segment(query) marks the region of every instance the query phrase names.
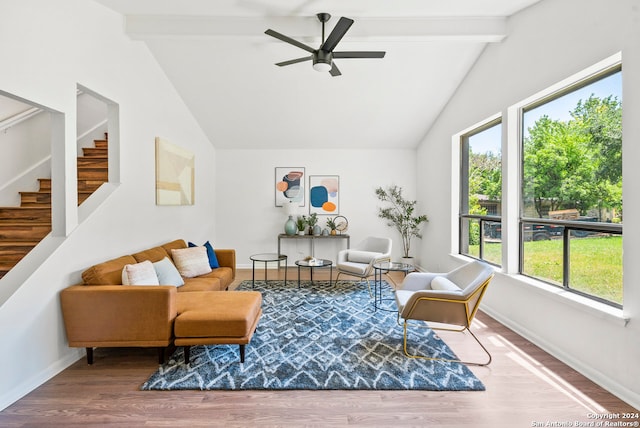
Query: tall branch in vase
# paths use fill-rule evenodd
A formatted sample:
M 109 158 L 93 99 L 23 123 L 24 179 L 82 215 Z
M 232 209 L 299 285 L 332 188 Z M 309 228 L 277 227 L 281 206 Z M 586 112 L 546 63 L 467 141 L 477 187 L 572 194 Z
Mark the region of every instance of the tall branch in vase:
M 429 221 L 427 215 L 419 215 L 415 214 L 415 206 L 418 201 L 412 200 L 406 200 L 402 194 L 402 188 L 396 185 L 393 185 L 386 188 L 378 187 L 375 191 L 378 199 L 391 205 L 390 206 L 378 208 L 378 216 L 387 221 L 387 225 L 396 229 L 400 234 L 402 239 L 403 257 L 410 258 L 411 238 L 422 238 L 421 229 L 421 224 Z

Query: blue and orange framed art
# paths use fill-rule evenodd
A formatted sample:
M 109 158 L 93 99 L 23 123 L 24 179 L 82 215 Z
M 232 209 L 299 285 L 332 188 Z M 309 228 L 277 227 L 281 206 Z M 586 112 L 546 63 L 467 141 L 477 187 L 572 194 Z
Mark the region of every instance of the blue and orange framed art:
M 339 214 L 339 176 L 335 175 L 313 175 L 309 177 L 309 213 L 323 214 L 330 215 L 335 215 Z

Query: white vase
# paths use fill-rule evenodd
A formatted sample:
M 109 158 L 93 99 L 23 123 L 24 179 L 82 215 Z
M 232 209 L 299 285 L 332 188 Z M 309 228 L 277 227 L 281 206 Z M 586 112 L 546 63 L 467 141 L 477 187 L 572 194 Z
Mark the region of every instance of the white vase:
M 400 261 L 403 263 L 408 264 L 415 267 L 415 261 L 413 257 L 401 257 Z

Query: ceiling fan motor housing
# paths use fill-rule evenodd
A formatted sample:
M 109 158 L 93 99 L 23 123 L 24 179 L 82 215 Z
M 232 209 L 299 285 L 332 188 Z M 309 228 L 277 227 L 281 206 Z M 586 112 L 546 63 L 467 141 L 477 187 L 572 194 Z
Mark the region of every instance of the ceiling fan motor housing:
M 318 71 L 325 71 L 323 72 L 329 71 L 332 67 L 332 58 L 333 56 L 331 52 L 326 52 L 320 49 L 313 56 L 313 68 Z

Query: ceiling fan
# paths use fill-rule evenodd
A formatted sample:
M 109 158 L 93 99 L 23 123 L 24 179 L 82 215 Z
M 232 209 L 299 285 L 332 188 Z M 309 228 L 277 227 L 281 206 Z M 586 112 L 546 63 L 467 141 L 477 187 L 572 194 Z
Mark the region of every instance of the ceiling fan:
M 332 16 L 328 13 L 318 13 L 316 16 L 322 24 L 322 41 L 320 47 L 316 49 L 275 31 L 270 29 L 265 31 L 266 34 L 293 45 L 311 53 L 311 55 L 274 64 L 280 66 L 285 66 L 305 61 L 312 60 L 314 70 L 322 72 L 329 71 L 332 76 L 340 76 L 341 72 L 336 65 L 333 60 L 337 58 L 382 58 L 386 55 L 384 51 L 353 51 L 333 52 L 337 45 L 354 22 L 353 20 L 342 16 L 325 41 L 325 24 Z

